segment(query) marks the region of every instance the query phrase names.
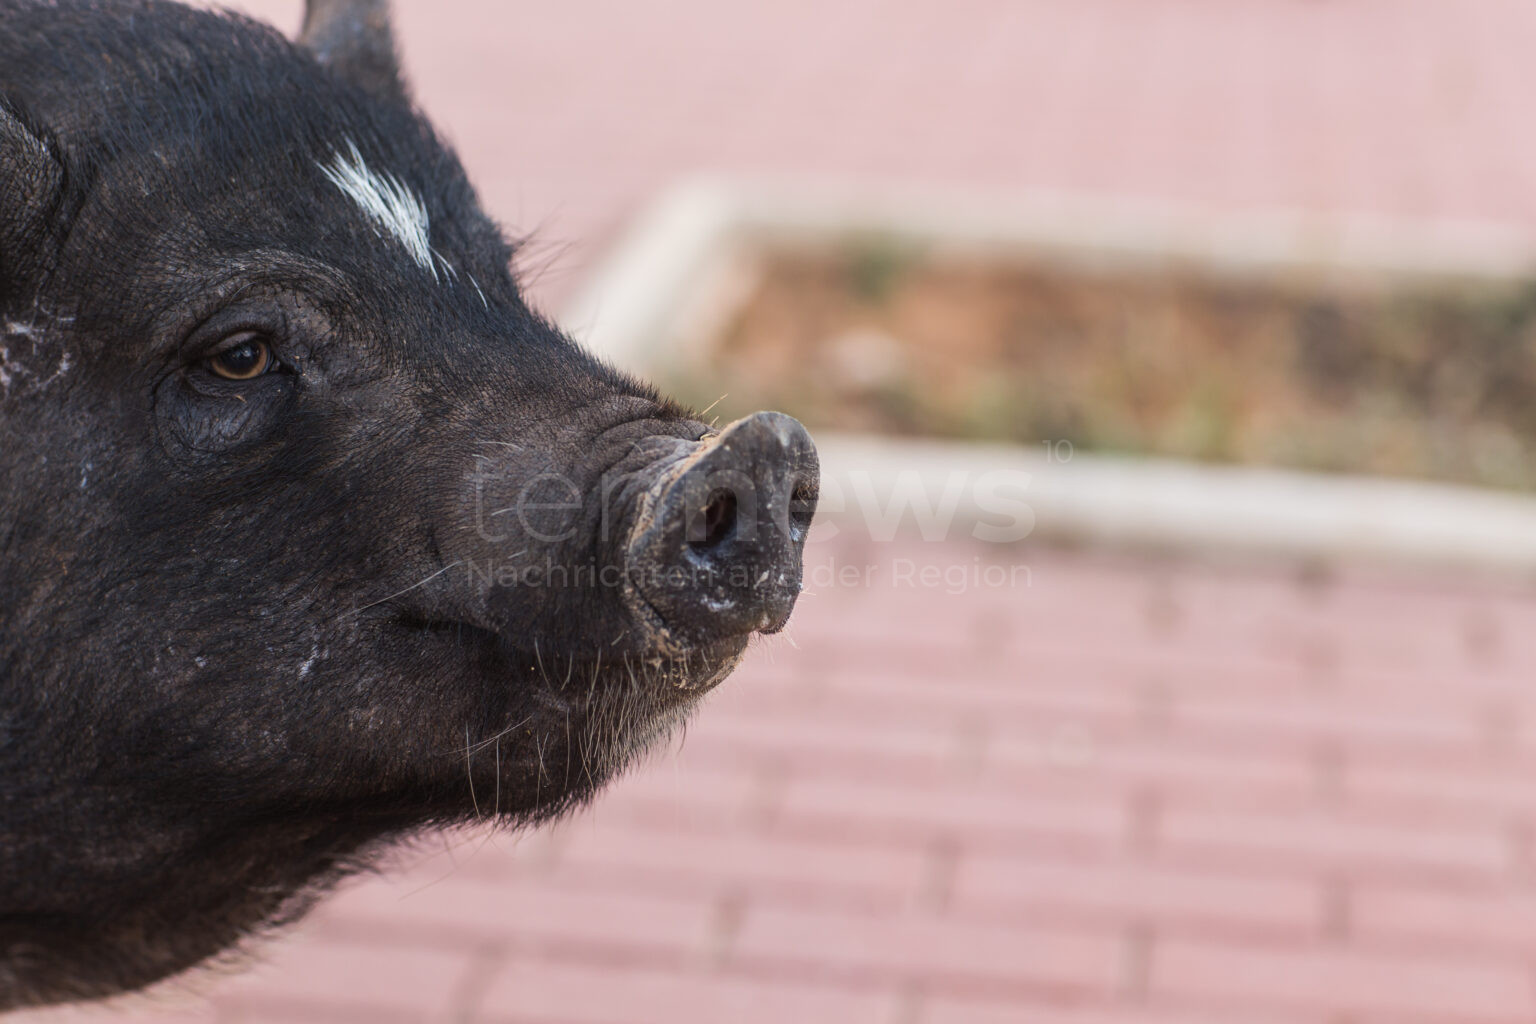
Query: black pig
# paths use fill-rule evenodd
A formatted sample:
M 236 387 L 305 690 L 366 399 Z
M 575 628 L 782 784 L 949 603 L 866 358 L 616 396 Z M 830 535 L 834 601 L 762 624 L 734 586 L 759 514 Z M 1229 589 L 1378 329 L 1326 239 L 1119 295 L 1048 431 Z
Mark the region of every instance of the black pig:
M 302 912 L 326 885 L 422 827 L 481 818 L 526 825 L 583 801 L 733 668 L 752 634 L 781 628 L 799 592 L 802 542 L 817 498 L 816 451 L 798 422 L 763 412 L 716 432 L 648 387 L 591 358 L 525 305 L 510 270 L 511 248 L 480 208 L 457 160 L 409 102 L 379 0 L 312 2 L 298 44 L 253 21 L 158 0 L 0 0 L 0 1008 L 94 997 L 146 985 Z

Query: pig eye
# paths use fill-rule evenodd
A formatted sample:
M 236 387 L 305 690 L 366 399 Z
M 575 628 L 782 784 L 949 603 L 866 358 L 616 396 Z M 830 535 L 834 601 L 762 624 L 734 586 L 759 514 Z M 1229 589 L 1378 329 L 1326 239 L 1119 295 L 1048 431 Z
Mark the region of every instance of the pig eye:
M 238 332 L 226 340 L 220 350 L 207 358 L 206 364 L 213 374 L 223 379 L 237 381 L 251 380 L 273 369 L 276 364 L 270 345 L 260 334 L 252 331 Z

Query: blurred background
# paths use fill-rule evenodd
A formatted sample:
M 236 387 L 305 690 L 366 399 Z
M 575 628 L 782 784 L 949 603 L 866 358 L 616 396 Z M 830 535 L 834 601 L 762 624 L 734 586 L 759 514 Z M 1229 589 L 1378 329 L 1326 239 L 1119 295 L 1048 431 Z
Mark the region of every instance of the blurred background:
M 458 149 L 490 212 L 526 243 L 518 260 L 533 303 L 556 314 L 574 308 L 660 197 L 700 177 L 780 194 L 945 196 L 976 221 L 1054 196 L 1053 247 L 949 251 L 940 237 L 825 230 L 823 245 L 735 244 L 730 281 L 692 322 L 687 361 L 667 360 L 666 386 L 725 417 L 767 405 L 800 414 L 846 469 L 871 435 L 882 467 L 911 468 L 928 503 L 942 505 L 942 477 L 916 466 L 967 466 L 974 450 L 1078 487 L 1025 538 L 988 544 L 967 525 L 925 532 L 915 518 L 842 516 L 807 551 L 816 566 L 789 633 L 761 644 L 676 742 L 579 815 L 541 833 L 432 835 L 252 953 L 249 962 L 110 1007 L 25 1018 L 202 1021 L 482 1021 L 557 1024 L 812 1021 L 896 1024 L 1513 1024 L 1536 1019 L 1536 467 L 1536 125 L 1536 7 L 1527 0 L 826 0 L 519 3 L 397 0 L 396 30 L 418 101 Z M 1287 224 L 1284 259 L 1193 258 L 1188 240 L 1154 224 Z M 1107 543 L 1103 521 L 1132 522 L 1185 461 L 1208 468 L 1155 545 Z M 1092 259 L 1098 226 L 1124 209 L 1181 211 L 1137 230 L 1136 259 Z M 1436 528 L 1373 549 L 1375 494 L 1402 510 L 1437 508 Z M 1284 542 L 1262 543 L 1196 512 L 1235 504 L 1260 503 Z M 244 0 L 236 7 L 295 32 L 300 0 Z M 1355 517 L 1328 545 L 1284 532 L 1300 520 L 1327 535 L 1329 510 Z M 1344 240 L 1370 236 L 1377 262 L 1330 263 Z M 1251 466 L 1290 470 L 1252 490 Z M 1087 211 L 1080 253 L 1066 211 Z M 1089 497 L 1073 471 L 1103 484 Z

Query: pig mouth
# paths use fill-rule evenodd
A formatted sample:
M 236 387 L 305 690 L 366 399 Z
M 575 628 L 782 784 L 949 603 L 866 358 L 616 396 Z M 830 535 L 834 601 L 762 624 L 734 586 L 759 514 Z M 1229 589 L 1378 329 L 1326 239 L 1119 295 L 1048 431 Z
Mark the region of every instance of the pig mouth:
M 706 643 L 681 644 L 667 631 L 653 632 L 654 642 L 639 651 L 600 646 L 575 651 L 518 645 L 502 633 L 463 621 L 407 615 L 398 618 L 399 625 L 418 637 L 432 638 L 455 649 L 471 672 L 527 692 L 540 704 L 567 713 L 590 711 L 615 700 L 649 704 L 659 710 L 690 705 L 725 680 L 740 661 L 751 639 L 747 634 Z
M 662 656 L 615 655 L 606 658 L 599 654 L 551 658 L 519 651 L 509 659 L 515 665 L 533 656 L 543 685 L 535 692 L 564 710 L 588 710 L 616 698 L 638 704 L 643 702 L 659 710 L 691 705 L 726 679 L 741 660 L 748 644 L 745 637 Z
M 508 796 L 495 802 L 500 814 L 524 824 L 550 820 L 586 802 L 608 781 L 676 734 L 704 696 L 731 674 L 746 652 L 750 637 L 740 636 L 667 654 L 599 646 L 572 652 L 515 645 L 499 632 L 459 622 L 408 620 L 410 643 L 427 665 L 452 660 L 475 695 L 462 705 L 470 721 L 462 738 L 454 734 L 443 751 L 455 794 L 460 771 L 470 772 L 469 804 L 459 808 L 479 820 L 481 809 L 474 801 L 474 788 Z

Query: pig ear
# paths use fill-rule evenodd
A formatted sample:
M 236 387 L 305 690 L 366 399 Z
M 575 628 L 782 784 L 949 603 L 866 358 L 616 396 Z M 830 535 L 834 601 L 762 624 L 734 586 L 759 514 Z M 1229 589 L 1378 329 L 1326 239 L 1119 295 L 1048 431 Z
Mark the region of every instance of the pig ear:
M 0 295 L 18 283 L 15 279 L 35 247 L 61 191 L 64 177 L 64 168 L 43 136 L 28 128 L 19 116 L 0 100 Z
M 388 0 L 306 0 L 305 17 L 299 41 L 312 50 L 318 60 L 339 76 L 378 96 L 403 99 L 407 95 L 400 75 L 389 18 Z

